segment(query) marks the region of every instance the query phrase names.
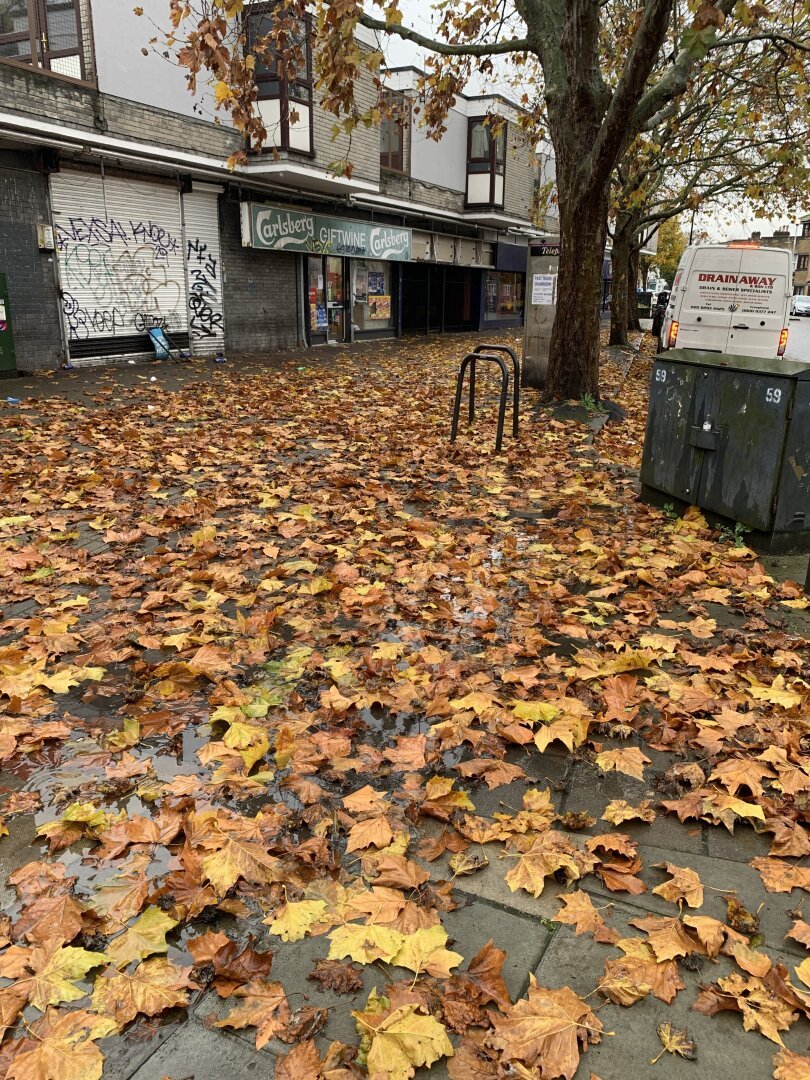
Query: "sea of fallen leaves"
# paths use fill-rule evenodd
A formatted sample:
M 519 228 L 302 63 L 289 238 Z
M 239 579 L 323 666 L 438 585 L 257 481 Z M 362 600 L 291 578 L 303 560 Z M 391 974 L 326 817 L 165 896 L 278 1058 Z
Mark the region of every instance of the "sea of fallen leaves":
M 637 501 L 637 474 L 644 429 L 650 354 L 604 365 L 605 390 L 622 411 L 596 435 L 584 410 L 554 413 L 525 392 L 520 437 L 494 454 L 494 396 L 486 386 L 475 429 L 447 442 L 455 364 L 466 343 L 447 337 L 247 367 L 233 361 L 173 393 L 132 374 L 126 392 L 99 375 L 99 391 L 0 406 L 0 736 L 3 845 L 30 823 L 0 922 L 0 1075 L 12 1080 L 97 1080 L 111 1034 L 137 1030 L 146 1039 L 213 990 L 225 1002 L 216 1027 L 253 1030 L 257 1048 L 272 1044 L 279 1080 L 400 1079 L 443 1059 L 452 1080 L 511 1077 L 572 1080 L 587 1047 L 602 1038 L 601 1001 L 628 1007 L 650 995 L 670 1003 L 683 986 L 679 966 L 697 958 L 731 957 L 736 973 L 705 985 L 694 1007 L 709 1015 L 726 1009 L 774 1043 L 776 1080 L 808 1078 L 810 1060 L 782 1047 L 781 1033 L 810 1016 L 810 958 L 791 974 L 759 948 L 756 916 L 730 899 L 726 922 L 700 913 L 704 889 L 695 870 L 668 862 L 655 892 L 672 905 L 671 916 L 637 919 L 640 935 L 621 938 L 579 886 L 591 874 L 620 896 L 645 891 L 637 845 L 621 826 L 666 814 L 731 830 L 739 820 L 770 836 L 770 854 L 754 861 L 769 892 L 809 889 L 810 731 L 807 639 L 784 618 L 808 606 L 798 585 L 773 581 L 752 552 L 711 531 L 697 511 L 678 518 Z M 509 889 L 540 896 L 548 880 L 565 885 L 556 919 L 615 947 L 588 998 L 531 981 L 515 1002 L 501 977 L 505 953 L 492 941 L 472 957 L 453 951 L 441 918 L 459 904 L 453 888 L 484 867 L 493 844 L 509 855 L 501 864 Z M 477 793 L 527 778 L 521 761 L 557 746 L 605 771 L 645 777 L 651 748 L 671 753 L 667 799 L 610 803 L 601 835 L 577 836 L 594 818 L 557 814 L 552 792 L 527 783 L 521 806 L 490 815 L 476 811 Z M 321 1035 L 329 1013 L 289 994 L 270 968 L 277 947 L 311 941 L 309 978 L 343 1002 L 357 1037 L 328 1044 Z M 694 1054 L 688 1035 L 662 1023 L 661 1053 Z M 745 618 L 744 630 L 723 630 L 711 613 L 725 608 Z M 438 880 L 429 867 L 448 852 L 452 877 Z M 810 948 L 810 925 L 798 918 L 792 936 Z M 378 990 L 360 994 L 366 967 L 374 965 Z

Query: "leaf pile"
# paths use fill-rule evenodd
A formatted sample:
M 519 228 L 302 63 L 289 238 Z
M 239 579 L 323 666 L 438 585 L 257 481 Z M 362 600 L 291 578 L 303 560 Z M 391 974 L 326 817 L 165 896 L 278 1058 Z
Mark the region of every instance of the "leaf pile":
M 102 377 L 88 400 L 45 399 L 2 414 L 0 500 L 0 751 L 6 773 L 26 781 L 2 792 L 6 829 L 34 819 L 38 849 L 10 878 L 18 899 L 2 919 L 2 1067 L 10 1080 L 101 1076 L 103 1039 L 157 1017 L 178 1017 L 205 991 L 225 1004 L 212 1024 L 250 1031 L 278 1054 L 278 1076 L 412 1076 L 416 1069 L 450 1057 L 451 1076 L 575 1076 L 581 1054 L 603 1037 L 598 1009 L 569 988 L 537 985 L 513 1003 L 502 974 L 505 954 L 494 941 L 465 959 L 442 924 L 476 874 L 502 873 L 510 890 L 536 897 L 565 886 L 557 920 L 615 949 L 598 981 L 601 999 L 624 1007 L 651 996 L 670 1003 L 682 987 L 681 961 L 726 956 L 740 969 L 703 989 L 699 1009 L 740 1011 L 743 1025 L 775 1041 L 808 1009 L 810 998 L 739 929 L 700 913 L 705 892 L 697 872 L 677 861 L 661 865 L 653 891 L 673 912 L 634 921 L 642 936 L 623 937 L 584 886 L 637 895 L 648 891 L 637 840 L 620 829 L 670 815 L 729 829 L 746 822 L 771 838 L 770 854 L 754 861 L 769 892 L 809 889 L 807 821 L 809 790 L 807 636 L 792 629 L 807 603 L 797 586 L 773 582 L 750 551 L 722 544 L 695 511 L 676 521 L 636 502 L 632 473 L 643 429 L 647 365 L 642 359 L 620 392 L 627 419 L 592 441 L 588 425 L 526 410 L 521 438 L 495 457 L 486 421 L 449 448 L 447 414 L 458 342 L 384 345 L 371 352 L 215 374 L 168 395 L 144 380 L 123 404 Z M 603 820 L 612 831 L 583 836 L 595 819 L 577 808 L 560 816 L 551 788 L 529 781 L 529 760 L 562 749 L 601 776 L 651 780 L 654 750 L 676 756 L 659 801 L 606 800 Z M 305 1005 L 272 974 L 273 953 L 308 939 L 321 946 L 310 979 L 345 999 L 359 1033 L 353 1045 L 326 1041 L 327 1010 Z M 488 792 L 511 784 L 509 801 L 492 813 Z M 382 991 L 360 991 L 369 964 Z M 673 1028 L 663 1046 L 689 1056 Z M 726 611 L 745 627 L 723 630 Z M 789 1050 L 774 1066 L 790 1076 Z M 433 865 L 449 856 L 447 880 Z

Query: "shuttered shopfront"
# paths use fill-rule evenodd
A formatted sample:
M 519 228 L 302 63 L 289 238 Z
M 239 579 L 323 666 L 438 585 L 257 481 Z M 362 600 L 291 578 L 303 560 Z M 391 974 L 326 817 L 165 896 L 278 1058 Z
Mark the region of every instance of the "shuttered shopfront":
M 208 355 L 224 348 L 223 284 L 221 260 L 218 197 L 222 190 L 220 186 L 195 183 L 192 191 L 183 194 L 188 300 L 188 327 L 191 340 L 192 352 L 196 355 Z
M 63 294 L 63 313 L 71 360 L 151 352 L 148 329 L 162 326 L 180 346 L 188 343 L 188 308 L 183 229 L 179 188 L 174 180 L 166 183 L 107 174 L 97 169 L 93 171 L 66 170 L 51 175 L 51 192 L 60 282 Z

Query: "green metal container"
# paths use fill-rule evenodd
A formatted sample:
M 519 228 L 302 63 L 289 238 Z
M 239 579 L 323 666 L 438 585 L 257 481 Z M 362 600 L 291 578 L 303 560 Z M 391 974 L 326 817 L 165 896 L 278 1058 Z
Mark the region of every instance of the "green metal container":
M 810 551 L 810 364 L 784 359 L 763 359 L 692 350 L 673 350 L 660 354 L 654 362 L 641 477 L 643 499 L 660 504 L 666 500 L 696 505 L 712 514 L 752 529 L 749 541 L 762 550 L 781 553 Z

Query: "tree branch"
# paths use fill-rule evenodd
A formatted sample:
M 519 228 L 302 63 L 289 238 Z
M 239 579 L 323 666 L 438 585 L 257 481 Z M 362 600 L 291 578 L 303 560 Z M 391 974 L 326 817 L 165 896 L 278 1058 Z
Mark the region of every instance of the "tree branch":
M 744 44 L 755 41 L 762 41 L 779 42 L 803 52 L 810 53 L 810 44 L 779 33 L 766 33 L 759 34 L 722 38 L 710 45 L 708 49 L 713 50 L 740 44 Z
M 529 42 L 527 38 L 518 38 L 488 43 L 475 43 L 455 45 L 432 39 L 402 24 L 390 23 L 363 13 L 358 18 L 358 22 L 368 29 L 380 32 L 390 36 L 396 36 L 409 41 L 440 55 L 480 57 L 509 53 L 519 53 L 529 51 Z

